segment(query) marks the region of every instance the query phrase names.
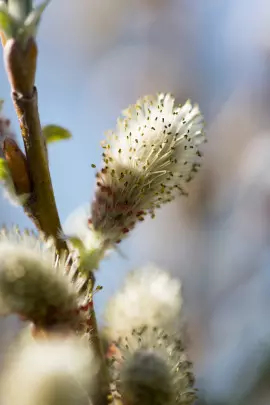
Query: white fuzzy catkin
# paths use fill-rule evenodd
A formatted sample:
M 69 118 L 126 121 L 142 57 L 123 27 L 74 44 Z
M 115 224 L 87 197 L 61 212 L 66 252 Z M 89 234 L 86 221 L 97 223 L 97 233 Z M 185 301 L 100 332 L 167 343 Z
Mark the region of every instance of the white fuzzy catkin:
M 117 392 L 121 395 L 123 403 L 131 405 L 192 405 L 196 398 L 196 392 L 193 386 L 195 381 L 192 366 L 183 347 L 181 340 L 159 328 L 146 327 L 133 330 L 132 334 L 128 337 L 120 339 L 115 343 L 119 351 L 118 356 L 113 359 L 111 363 L 111 377 Z
M 109 339 L 112 340 L 127 336 L 135 329 L 142 327 L 146 325 L 156 327 L 161 327 L 172 331 L 179 324 L 180 312 L 182 305 L 181 288 L 181 284 L 179 280 L 171 278 L 169 274 L 153 265 L 149 265 L 128 274 L 123 286 L 107 304 L 105 313 L 106 331 Z
M 123 118 L 118 119 L 116 130 L 108 132 L 108 141 L 104 143 L 103 167 L 97 174 L 97 186 L 93 202 L 92 201 L 90 223 L 93 229 L 105 235 L 110 244 L 119 243 L 130 230 L 149 213 L 153 216 L 156 209 L 165 203 L 172 201 L 178 195 L 186 195 L 185 186 L 199 169 L 201 154 L 199 147 L 205 140 L 203 128 L 203 119 L 198 106 L 191 104 L 189 100 L 183 106 L 175 106 L 173 97 L 169 94 L 159 94 L 155 96 L 148 96 L 140 99 L 123 112 Z
M 28 342 L 24 347 L 14 348 L 11 356 L 8 360 L 1 379 L 0 389 L 1 403 L 5 405 L 91 405 L 90 397 L 95 375 L 98 369 L 98 363 L 90 349 L 89 342 L 77 337 L 70 337 L 66 339 L 57 339 L 36 341 Z
M 172 397 L 172 384 L 169 367 L 158 354 L 151 350 L 146 350 L 142 349 L 135 352 L 124 361 L 120 377 L 120 386 L 122 396 L 126 403 L 132 405 L 161 405 L 171 403 Z
M 26 232 L 22 233 L 15 229 L 8 231 L 3 229 L 0 233 L 0 313 L 4 314 L 15 313 L 33 322 L 40 327 L 49 327 L 57 323 L 70 324 L 77 323 L 79 317 L 77 313 L 78 303 L 77 286 L 68 276 L 66 263 L 64 258 L 56 259 L 56 252 L 53 244 Z

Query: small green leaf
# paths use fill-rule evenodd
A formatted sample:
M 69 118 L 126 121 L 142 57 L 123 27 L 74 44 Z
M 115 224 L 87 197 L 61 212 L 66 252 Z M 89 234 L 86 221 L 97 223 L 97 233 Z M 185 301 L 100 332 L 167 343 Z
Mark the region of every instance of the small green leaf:
M 68 236 L 67 238 L 71 243 L 74 247 L 75 248 L 79 250 L 79 252 L 82 252 L 84 250 L 84 246 L 83 243 L 78 237 L 74 236 Z
M 27 17 L 24 23 L 24 28 L 27 32 L 29 36 L 30 35 L 36 36 L 36 32 L 42 15 L 44 11 L 48 4 L 49 4 L 50 0 L 46 0 L 41 4 L 30 12 Z
M 99 267 L 100 262 L 102 259 L 104 255 L 104 251 L 102 249 L 96 248 L 97 249 L 93 248 L 94 249 L 88 250 L 85 249 L 80 251 L 80 268 L 82 272 L 87 274 L 92 271 L 97 270 Z
M 31 0 L 8 0 L 7 5 L 8 11 L 11 16 L 20 23 L 21 23 L 25 20 L 27 16 L 31 11 L 33 7 L 33 1 Z
M 72 136 L 70 132 L 66 129 L 62 127 L 55 125 L 48 125 L 44 127 L 43 128 L 43 133 L 47 143 L 49 144 L 50 143 L 57 142 L 57 141 L 70 139 Z
M 12 17 L 9 13 L 7 8 L 5 4 L 1 3 L 0 4 L 0 31 L 3 31 L 7 39 L 11 38 L 13 35 L 14 26 L 14 22 Z
M 8 167 L 7 164 L 6 160 L 2 158 L 0 158 L 0 181 L 2 181 L 6 180 L 7 176 Z

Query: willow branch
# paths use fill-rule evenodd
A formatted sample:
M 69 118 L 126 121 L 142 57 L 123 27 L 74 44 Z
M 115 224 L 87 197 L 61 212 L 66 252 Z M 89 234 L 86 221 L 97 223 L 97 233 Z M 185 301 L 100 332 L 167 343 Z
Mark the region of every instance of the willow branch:
M 19 122 L 24 143 L 28 173 L 31 184 L 31 195 L 24 207 L 26 213 L 33 221 L 36 226 L 48 237 L 53 237 L 56 242 L 56 246 L 58 250 L 67 249 L 66 243 L 58 237 L 61 226 L 54 195 L 48 163 L 46 145 L 43 136 L 39 116 L 37 90 L 34 84 L 35 80 L 38 51 L 36 41 L 31 36 L 25 44 L 14 38 L 4 41 L 4 60 L 6 69 L 12 92 L 12 97 Z
M 108 405 L 109 402 L 108 397 L 110 393 L 109 376 L 104 351 L 98 330 L 98 327 L 95 313 L 92 301 L 92 307 L 90 313 L 91 328 L 90 332 L 91 344 L 94 351 L 100 363 L 99 366 L 99 371 L 97 377 L 97 381 L 96 388 L 93 393 L 93 403 L 96 405 Z
M 12 95 L 14 104 L 19 121 L 24 144 L 30 177 L 32 184 L 32 194 L 26 206 L 26 210 L 28 210 L 28 214 L 32 215 L 34 221 L 47 236 L 53 236 L 57 242 L 58 249 L 66 249 L 65 241 L 59 240 L 58 236 L 61 226 L 54 196 L 45 147 L 40 122 L 38 108 L 37 91 L 35 86 L 31 97 L 26 97 L 15 92 Z
M 25 211 L 35 224 L 46 236 L 55 238 L 57 250 L 68 249 L 65 242 L 58 237 L 61 226 L 54 195 L 49 168 L 45 141 L 42 132 L 39 116 L 37 90 L 34 84 L 35 80 L 37 53 L 37 46 L 34 38 L 29 38 L 28 42 L 22 45 L 17 39 L 11 39 L 4 43 L 4 57 L 6 69 L 12 90 L 12 98 L 19 121 L 25 148 L 26 161 L 31 187 L 30 197 L 24 207 Z M 107 405 L 110 386 L 108 372 L 105 357 L 98 330 L 96 318 L 93 306 L 91 304 L 90 315 L 89 335 L 93 349 L 99 362 L 100 368 L 97 378 L 93 401 L 94 405 Z M 91 297 L 94 287 L 94 277 L 90 277 L 90 291 Z

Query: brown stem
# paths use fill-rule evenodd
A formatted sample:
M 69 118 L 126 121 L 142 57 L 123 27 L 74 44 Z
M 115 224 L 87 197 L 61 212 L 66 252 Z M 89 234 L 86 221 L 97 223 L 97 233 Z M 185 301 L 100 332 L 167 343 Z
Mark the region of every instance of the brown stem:
M 99 371 L 97 375 L 96 388 L 93 394 L 93 405 L 108 405 L 109 401 L 110 388 L 109 385 L 109 375 L 106 363 L 105 356 L 101 340 L 100 339 L 95 312 L 92 306 L 90 317 L 91 315 L 91 329 L 90 334 L 91 344 L 94 351 L 100 363 Z
M 66 243 L 58 237 L 61 226 L 54 196 L 43 137 L 40 122 L 38 108 L 37 91 L 34 86 L 33 93 L 29 98 L 14 92 L 12 94 L 13 101 L 20 124 L 25 150 L 32 187 L 33 192 L 25 208 L 27 213 L 33 220 L 36 226 L 47 236 L 51 236 L 55 238 L 57 244 L 57 248 L 61 250 L 66 248 Z
M 21 45 L 17 40 L 13 39 L 7 41 L 4 45 L 4 57 L 6 69 L 11 87 L 13 91 L 12 96 L 15 108 L 19 121 L 25 148 L 26 157 L 31 187 L 31 195 L 24 208 L 28 216 L 33 220 L 35 224 L 46 236 L 55 238 L 57 250 L 68 249 L 65 242 L 58 237 L 61 226 L 54 195 L 50 174 L 46 147 L 41 128 L 38 109 L 37 90 L 34 86 L 36 69 L 37 55 L 37 46 L 34 39 L 30 38 L 23 49 Z M 109 378 L 102 346 L 99 335 L 94 309 L 92 306 L 90 315 L 91 321 L 89 335 L 93 349 L 100 364 L 100 368 L 97 377 L 93 401 L 94 405 L 108 405 L 109 383 Z M 94 278 L 90 276 L 90 294 L 93 290 L 94 286 Z
M 22 97 L 13 91 L 13 99 L 18 118 L 19 118 L 25 149 L 29 172 L 32 183 L 32 194 L 25 209 L 28 214 L 32 219 L 37 227 L 48 236 L 53 236 L 56 240 L 58 249 L 66 249 L 66 243 L 58 238 L 58 233 L 61 227 L 54 196 L 48 164 L 48 162 L 40 125 L 37 100 L 37 91 L 35 87 L 32 97 Z M 90 315 L 91 319 L 91 328 L 89 332 L 91 341 L 91 345 L 100 363 L 100 368 L 97 377 L 96 388 L 93 394 L 93 401 L 94 405 L 107 405 L 109 392 L 109 377 L 102 345 L 100 340 L 94 308 L 92 306 Z M 90 277 L 91 289 L 93 291 L 95 279 L 92 272 Z
M 95 388 L 92 396 L 93 404 L 96 405 L 108 405 L 109 401 L 110 389 L 110 380 L 103 347 L 98 329 L 97 321 L 95 311 L 94 309 L 93 294 L 95 283 L 95 277 L 93 272 L 90 272 L 88 282 L 88 293 L 91 298 L 89 309 L 89 317 L 88 330 L 90 342 L 93 351 L 99 363 L 99 370 L 96 379 Z

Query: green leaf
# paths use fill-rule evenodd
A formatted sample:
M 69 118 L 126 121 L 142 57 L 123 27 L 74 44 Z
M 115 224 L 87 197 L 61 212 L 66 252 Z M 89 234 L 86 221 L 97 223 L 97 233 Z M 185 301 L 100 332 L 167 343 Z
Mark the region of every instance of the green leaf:
M 48 125 L 44 127 L 43 128 L 43 134 L 47 143 L 49 144 L 50 143 L 57 142 L 57 141 L 70 139 L 72 136 L 70 132 L 66 129 L 62 127 L 55 125 Z
M 6 38 L 8 39 L 12 37 L 13 36 L 14 22 L 12 17 L 9 13 L 7 8 L 6 5 L 1 2 L 0 5 L 0 30 L 4 32 Z
M 2 158 L 0 158 L 0 181 L 5 181 L 7 177 L 8 168 L 6 160 Z
M 10 15 L 20 23 L 24 22 L 27 16 L 31 11 L 33 7 L 33 1 L 31 0 L 8 0 L 7 5 L 8 11 Z
M 26 19 L 24 23 L 24 29 L 27 31 L 28 35 L 32 35 L 35 36 L 36 34 L 37 29 L 40 22 L 41 17 L 44 11 L 48 4 L 49 4 L 50 0 L 45 0 L 44 2 L 30 12 Z
M 66 238 L 71 242 L 73 246 L 79 250 L 80 252 L 84 250 L 84 246 L 83 243 L 78 237 L 74 236 L 70 236 Z

